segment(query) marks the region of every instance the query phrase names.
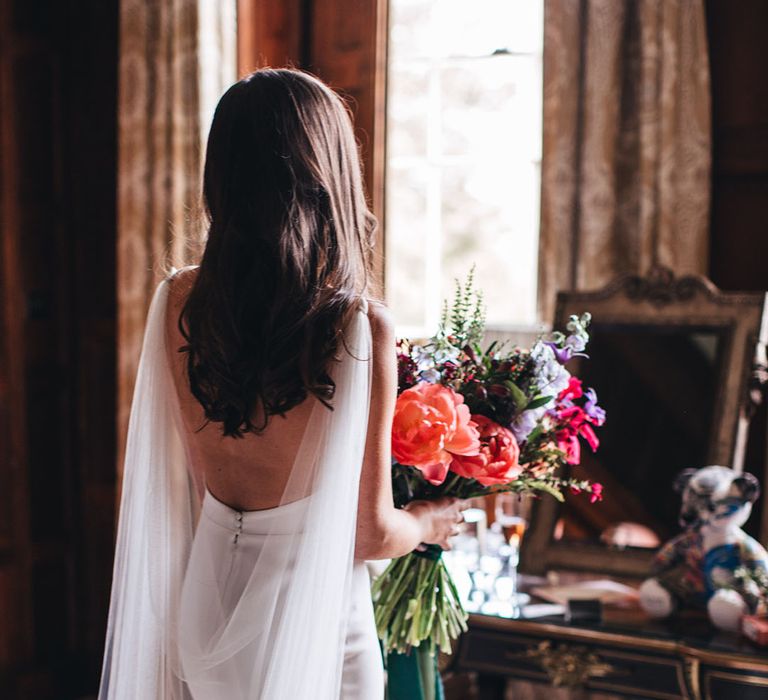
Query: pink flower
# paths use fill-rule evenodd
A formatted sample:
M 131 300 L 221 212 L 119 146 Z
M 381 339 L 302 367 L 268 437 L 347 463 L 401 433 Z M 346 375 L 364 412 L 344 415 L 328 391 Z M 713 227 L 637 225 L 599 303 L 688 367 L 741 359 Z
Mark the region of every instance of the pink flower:
M 592 427 L 589 423 L 583 423 L 579 429 L 579 434 L 582 436 L 593 451 L 593 452 L 597 450 L 599 446 L 599 440 Z
M 558 397 L 558 401 L 572 401 L 583 396 L 582 382 L 578 378 L 571 376 L 567 387 L 561 391 Z
M 562 451 L 565 455 L 565 459 L 568 464 L 577 465 L 580 463 L 580 444 L 577 435 L 567 431 L 563 431 L 558 434 L 558 449 Z
M 484 416 L 480 415 L 473 415 L 472 417 L 480 432 L 480 448 L 478 454 L 455 457 L 451 466 L 451 471 L 463 477 L 476 480 L 485 486 L 497 484 L 505 484 L 515 480 L 522 470 L 519 460 L 520 450 L 517 442 L 512 432 Z
M 580 406 L 570 406 L 562 409 L 558 412 L 557 417 L 560 427 L 557 433 L 558 448 L 565 453 L 567 464 L 578 464 L 580 460 L 580 447 L 577 436 L 583 437 L 592 450 L 596 451 L 599 446 L 599 440 L 592 427 L 590 418 Z
M 476 455 L 480 448 L 479 433 L 462 396 L 444 385 L 421 382 L 401 393 L 397 400 L 393 422 L 392 437 L 392 454 L 400 464 L 413 466 L 421 470 L 427 480 L 434 485 L 439 485 L 444 481 L 451 463 L 456 455 Z
M 594 503 L 597 501 L 602 501 L 603 495 L 603 485 L 598 482 L 593 482 L 591 485 L 591 491 L 590 502 Z

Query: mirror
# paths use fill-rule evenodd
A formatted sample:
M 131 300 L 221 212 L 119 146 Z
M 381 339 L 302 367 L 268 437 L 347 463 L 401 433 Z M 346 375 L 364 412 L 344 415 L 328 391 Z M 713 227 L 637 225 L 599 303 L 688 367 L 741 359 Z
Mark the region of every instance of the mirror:
M 644 576 L 655 548 L 678 532 L 679 495 L 673 489 L 674 479 L 682 469 L 716 463 L 741 469 L 747 424 L 748 382 L 760 330 L 764 295 L 721 293 L 702 277 L 675 278 L 668 270 L 658 269 L 649 278 L 627 277 L 599 292 L 571 292 L 559 294 L 555 327 L 562 328 L 571 314 L 590 310 L 593 316 L 588 359 L 575 359 L 569 368 L 596 391 L 609 419 L 599 432 L 601 446 L 595 454 L 584 446 L 581 465 L 573 468 L 573 475 L 599 481 L 605 486 L 605 499 L 593 505 L 587 499 L 569 498 L 561 505 L 546 497 L 537 503 L 522 557 L 522 570 L 538 574 L 550 568 L 568 568 Z
M 658 487 L 670 484 L 670 477 L 686 466 L 704 465 L 708 460 L 708 443 L 716 413 L 717 388 L 722 381 L 724 344 L 722 331 L 715 328 L 660 327 L 635 325 L 603 325 L 594 323 L 589 351 L 592 360 L 574 362 L 574 372 L 589 386 L 600 388 L 599 399 L 611 419 L 600 432 L 601 442 L 598 452 L 582 451 L 582 465 L 573 470 L 575 475 L 589 473 L 589 478 L 601 482 L 612 497 L 592 505 L 582 499 L 568 499 L 561 510 L 555 537 L 571 541 L 646 547 L 655 547 L 677 532 L 678 497 L 671 488 Z

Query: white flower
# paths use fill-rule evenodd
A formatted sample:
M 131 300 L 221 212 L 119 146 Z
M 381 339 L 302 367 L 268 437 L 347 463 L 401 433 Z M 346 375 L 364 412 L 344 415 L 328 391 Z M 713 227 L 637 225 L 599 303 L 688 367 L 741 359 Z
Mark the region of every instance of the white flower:
M 558 361 L 551 347 L 540 340 L 531 351 L 531 356 L 535 362 L 535 378 L 540 394 L 547 396 L 555 396 L 568 386 L 570 374 Z
M 581 335 L 571 335 L 566 338 L 565 343 L 565 347 L 571 347 L 574 353 L 580 353 L 584 351 L 587 344 L 588 338 Z
M 435 362 L 438 364 L 442 364 L 449 361 L 457 363 L 460 352 L 459 348 L 451 347 L 436 351 L 434 355 Z
M 524 411 L 518 416 L 515 419 L 510 426 L 510 428 L 519 444 L 525 442 L 530 434 L 536 427 L 546 411 L 545 407 L 538 408 Z
M 440 381 L 441 377 L 440 373 L 434 368 L 427 368 L 429 369 L 422 370 L 419 374 L 419 378 L 423 381 L 430 383 L 437 383 Z
M 419 370 L 425 370 L 434 367 L 434 361 L 431 355 L 427 352 L 423 346 L 415 345 L 412 348 L 411 354 Z

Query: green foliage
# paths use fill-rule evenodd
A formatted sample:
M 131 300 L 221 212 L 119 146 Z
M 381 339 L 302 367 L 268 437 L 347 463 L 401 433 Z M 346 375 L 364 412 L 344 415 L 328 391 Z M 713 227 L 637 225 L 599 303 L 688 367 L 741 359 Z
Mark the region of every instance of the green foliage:
M 527 410 L 531 410 L 542 407 L 551 402 L 555 398 L 552 396 L 539 396 L 530 401 L 525 408 Z
M 544 480 L 534 479 L 527 482 L 527 488 L 533 491 L 538 491 L 547 493 L 560 502 L 564 502 L 564 497 L 558 485 L 554 485 Z
M 522 411 L 528 405 L 529 401 L 525 393 L 515 383 L 510 380 L 505 380 L 503 384 L 508 390 L 513 401 L 517 407 L 518 411 Z
M 482 291 L 475 288 L 475 268 L 473 265 L 463 285 L 456 278 L 454 295 L 452 305 L 448 307 L 448 301 L 444 301 L 438 332 L 432 340 L 432 345 L 439 349 L 449 346 L 463 348 L 467 346 L 478 347 L 483 338 L 486 318 L 486 311 Z

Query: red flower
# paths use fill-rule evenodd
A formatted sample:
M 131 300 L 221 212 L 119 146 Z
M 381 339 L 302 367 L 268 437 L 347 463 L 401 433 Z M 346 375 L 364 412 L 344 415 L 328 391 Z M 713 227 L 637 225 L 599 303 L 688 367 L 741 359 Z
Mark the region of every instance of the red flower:
M 512 432 L 484 416 L 474 414 L 472 418 L 480 432 L 480 449 L 478 454 L 472 455 L 456 456 L 451 465 L 451 471 L 463 477 L 476 480 L 485 486 L 508 483 L 516 479 L 523 469 L 518 461 L 520 452 L 518 444 Z
M 479 434 L 462 396 L 444 385 L 422 382 L 402 392 L 397 400 L 393 422 L 392 437 L 392 451 L 395 458 L 400 464 L 413 466 L 421 470 L 427 480 L 434 485 L 439 485 L 444 481 L 454 455 L 476 455 L 480 447 Z

